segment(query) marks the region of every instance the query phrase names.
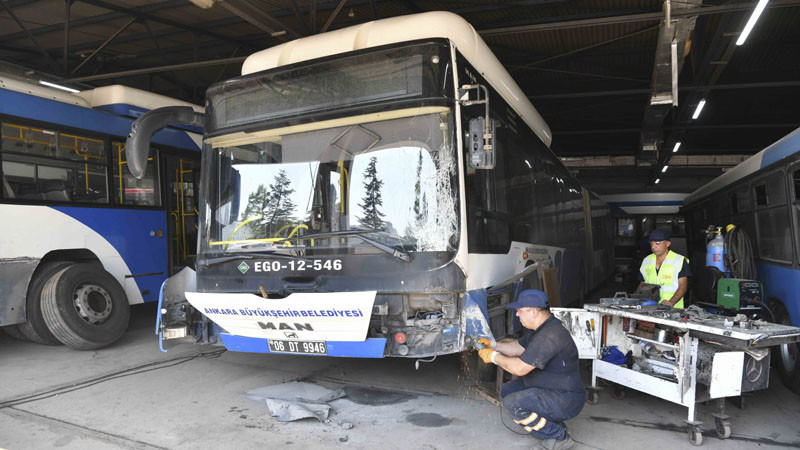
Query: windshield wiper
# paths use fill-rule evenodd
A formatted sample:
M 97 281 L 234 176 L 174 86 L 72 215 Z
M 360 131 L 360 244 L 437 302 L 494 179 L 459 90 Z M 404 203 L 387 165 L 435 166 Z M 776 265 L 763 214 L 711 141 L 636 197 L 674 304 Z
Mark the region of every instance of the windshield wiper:
M 297 240 L 303 240 L 328 237 L 356 237 L 402 261 L 407 262 L 411 262 L 411 256 L 410 254 L 367 237 L 363 234 L 368 234 L 382 232 L 382 230 L 369 229 L 355 230 L 348 230 L 307 234 L 287 239 L 288 241 Z
M 213 258 L 207 258 L 198 260 L 197 265 L 200 266 L 208 267 L 236 260 L 248 259 L 252 259 L 256 257 L 269 257 L 279 259 L 302 260 L 306 260 L 309 259 L 301 256 L 291 255 L 269 252 L 262 252 L 255 253 L 243 253 L 239 255 L 231 256 L 225 256 Z

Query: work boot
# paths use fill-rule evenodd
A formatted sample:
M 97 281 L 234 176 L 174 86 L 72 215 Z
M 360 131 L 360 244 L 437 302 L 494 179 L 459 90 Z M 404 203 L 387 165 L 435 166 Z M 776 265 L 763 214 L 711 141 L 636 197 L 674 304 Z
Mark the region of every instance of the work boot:
M 570 448 L 575 444 L 569 433 L 567 431 L 561 439 L 551 438 L 546 439 L 542 440 L 539 444 L 539 449 L 548 450 L 565 450 Z

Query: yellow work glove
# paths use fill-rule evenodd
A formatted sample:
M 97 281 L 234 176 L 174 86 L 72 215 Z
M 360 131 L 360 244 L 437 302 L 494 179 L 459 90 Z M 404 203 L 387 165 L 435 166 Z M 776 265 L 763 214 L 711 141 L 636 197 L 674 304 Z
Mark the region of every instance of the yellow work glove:
M 477 343 L 482 345 L 486 348 L 496 348 L 496 342 L 485 337 L 480 337 L 477 341 Z
M 498 352 L 490 348 L 485 348 L 478 351 L 479 355 L 479 356 L 483 361 L 483 362 L 487 364 L 494 363 L 492 359 L 493 359 L 494 354 Z

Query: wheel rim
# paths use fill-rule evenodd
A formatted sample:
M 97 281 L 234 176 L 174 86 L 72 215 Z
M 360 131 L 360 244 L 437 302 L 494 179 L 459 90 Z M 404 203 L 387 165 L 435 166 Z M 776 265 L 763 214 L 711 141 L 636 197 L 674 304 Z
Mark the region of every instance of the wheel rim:
M 78 287 L 73 294 L 73 298 L 75 309 L 82 318 L 89 323 L 95 325 L 102 324 L 111 315 L 112 307 L 111 295 L 103 287 L 93 284 L 85 284 Z

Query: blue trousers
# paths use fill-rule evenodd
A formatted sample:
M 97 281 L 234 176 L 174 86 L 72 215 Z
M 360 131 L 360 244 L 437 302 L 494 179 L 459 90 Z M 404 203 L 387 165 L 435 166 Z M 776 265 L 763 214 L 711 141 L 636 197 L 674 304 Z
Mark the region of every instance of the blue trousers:
M 563 422 L 578 415 L 582 409 L 585 402 L 585 392 L 567 392 L 536 387 L 526 387 L 521 379 L 517 379 L 504 384 L 501 388 L 500 394 L 502 398 L 503 413 L 518 425 L 520 434 L 530 434 L 543 439 L 551 438 L 560 439 L 565 435 L 566 428 Z

